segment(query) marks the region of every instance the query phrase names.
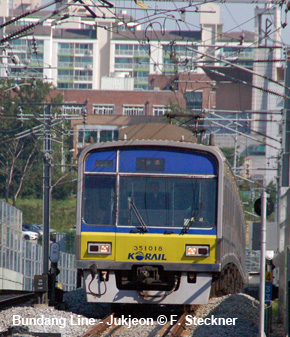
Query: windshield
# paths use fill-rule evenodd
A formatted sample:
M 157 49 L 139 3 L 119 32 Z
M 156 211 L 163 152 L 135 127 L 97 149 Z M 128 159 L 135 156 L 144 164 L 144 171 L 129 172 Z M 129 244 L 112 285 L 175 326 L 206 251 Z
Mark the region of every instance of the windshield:
M 119 187 L 118 226 L 151 227 L 181 227 L 204 228 L 213 228 L 216 224 L 216 216 L 217 182 L 216 178 L 168 178 L 160 177 L 156 178 L 140 176 L 136 177 L 121 177 Z M 84 180 L 83 220 L 87 225 L 102 225 L 111 226 L 115 225 L 116 209 L 116 176 L 104 175 L 87 175 Z
M 119 213 L 118 224 L 122 226 L 140 226 L 140 222 L 130 206 L 130 202 L 133 202 L 140 215 L 144 221 L 147 227 L 157 226 L 164 227 L 180 227 L 187 226 L 201 228 L 210 228 L 216 226 L 216 194 L 217 184 L 215 178 L 202 179 L 202 178 L 189 179 L 185 178 L 168 178 L 130 177 L 120 177 Z
M 83 218 L 86 224 L 111 225 L 115 225 L 115 183 L 116 179 L 115 176 L 86 176 L 84 182 L 85 186 L 84 191 Z

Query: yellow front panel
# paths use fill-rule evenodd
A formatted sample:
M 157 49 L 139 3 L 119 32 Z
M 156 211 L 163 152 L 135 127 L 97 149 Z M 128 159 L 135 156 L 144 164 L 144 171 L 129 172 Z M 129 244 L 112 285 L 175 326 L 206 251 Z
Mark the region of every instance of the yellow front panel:
M 178 263 L 182 262 L 186 263 L 190 262 L 199 263 L 216 263 L 216 236 L 196 235 L 180 235 L 172 234 L 168 235 L 160 234 L 118 234 L 116 242 L 116 260 L 121 261 L 164 262 Z M 210 245 L 210 257 L 185 257 L 185 248 L 187 244 L 200 245 Z
M 94 260 L 109 260 L 133 262 L 138 262 L 185 263 L 216 263 L 216 236 L 208 235 L 178 235 L 174 234 L 166 235 L 162 234 L 118 233 L 115 241 L 115 233 L 94 233 L 81 233 L 81 259 Z M 106 255 L 95 255 L 87 254 L 87 242 L 112 242 L 112 254 L 108 256 Z M 207 257 L 185 257 L 185 249 L 186 245 L 210 245 L 210 255 Z

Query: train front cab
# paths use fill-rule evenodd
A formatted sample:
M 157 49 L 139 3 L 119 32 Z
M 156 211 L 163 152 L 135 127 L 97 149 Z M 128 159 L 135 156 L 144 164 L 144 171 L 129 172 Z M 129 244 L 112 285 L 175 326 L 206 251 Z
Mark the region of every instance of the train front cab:
M 221 266 L 217 259 L 218 230 L 221 216 L 221 201 L 222 157 L 214 148 L 201 145 L 157 141 L 135 141 L 130 143 L 122 142 L 98 144 L 88 147 L 80 158 L 77 212 L 77 266 L 83 275 L 88 302 L 187 304 L 202 304 L 208 301 L 213 273 L 219 273 Z M 157 186 L 161 201 L 152 204 L 150 195 Z

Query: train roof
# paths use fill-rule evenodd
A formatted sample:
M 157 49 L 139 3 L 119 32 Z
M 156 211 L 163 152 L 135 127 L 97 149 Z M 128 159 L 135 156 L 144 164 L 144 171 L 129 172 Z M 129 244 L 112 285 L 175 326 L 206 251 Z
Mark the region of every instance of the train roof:
M 182 127 L 175 125 L 163 123 L 141 123 L 126 127 L 119 130 L 119 140 L 92 144 L 83 149 L 79 158 L 81 162 L 91 151 L 108 149 L 109 148 L 117 147 L 146 146 L 166 146 L 178 148 L 185 148 L 208 152 L 218 156 L 223 162 L 226 160 L 222 151 L 215 145 L 210 145 L 199 144 L 196 138 L 192 133 L 192 132 Z
M 193 143 L 197 143 L 197 139 L 192 133 L 192 132 L 186 129 L 173 124 L 157 123 L 141 123 L 131 126 L 122 128 L 119 133 L 119 140 L 158 140 L 175 141 L 179 141 Z
M 197 144 L 197 139 L 190 130 L 184 128 L 173 124 L 161 123 L 156 123 L 153 122 L 149 123 L 141 123 L 126 127 L 121 128 L 119 132 L 119 140 L 133 140 L 131 141 L 138 140 L 169 141 L 186 143 Z M 215 149 L 225 160 L 224 155 L 220 148 L 214 145 L 209 146 Z M 202 145 L 207 146 L 208 145 Z

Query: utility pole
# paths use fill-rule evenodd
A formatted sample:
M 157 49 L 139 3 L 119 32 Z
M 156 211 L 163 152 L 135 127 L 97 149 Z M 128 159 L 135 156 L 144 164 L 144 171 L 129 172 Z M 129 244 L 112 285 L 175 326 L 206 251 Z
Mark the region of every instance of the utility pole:
M 264 331 L 265 315 L 265 269 L 266 265 L 265 261 L 266 255 L 266 228 L 267 206 L 267 194 L 264 189 L 261 196 L 261 236 L 260 259 L 260 286 L 259 290 L 260 310 L 259 337 L 264 337 L 265 335 Z
M 290 162 L 290 143 L 290 99 L 286 98 L 284 100 L 284 106 L 283 115 L 284 123 L 282 143 L 282 147 L 283 151 L 282 155 L 282 159 L 281 178 L 279 184 L 280 191 L 279 198 L 289 189 L 290 183 Z M 288 254 L 289 250 L 289 238 L 287 241 L 287 234 L 285 240 L 285 245 L 282 249 L 284 249 L 285 257 L 284 264 L 281 264 L 281 270 L 283 270 L 282 275 L 285 281 L 285 291 L 282 302 L 284 301 L 285 305 L 285 314 L 283 315 L 285 320 L 285 332 L 289 335 L 290 330 L 289 321 L 290 299 L 290 289 L 288 281 L 289 279 L 289 258 Z M 286 62 L 285 67 L 285 95 L 289 96 L 290 92 L 290 48 L 286 48 L 285 53 Z M 289 201 L 289 193 L 287 199 L 287 204 Z M 278 206 L 279 213 L 281 211 L 279 205 Z M 280 219 L 280 213 L 277 218 Z
M 43 152 L 43 274 L 48 274 L 49 270 L 49 258 L 50 226 L 50 213 L 51 191 L 51 161 L 52 157 L 51 142 L 51 105 L 46 105 L 44 111 L 44 129 Z
M 8 1 L 0 1 L 0 12 L 1 10 L 0 19 L 0 26 L 4 25 L 5 21 L 9 15 L 9 6 Z M 0 45 L 0 77 L 4 77 L 5 75 L 4 63 L 3 60 L 6 53 L 5 51 L 5 47 L 4 45 Z M 5 33 L 5 29 L 3 26 L 2 30 L 0 27 L 0 40 L 4 37 Z
M 289 167 L 290 154 L 289 156 L 290 148 L 290 99 L 286 98 L 285 97 L 284 104 L 284 121 L 285 123 L 283 139 L 283 146 L 282 169 L 282 182 L 281 186 L 284 187 L 289 187 L 290 180 L 289 177 Z M 290 49 L 288 48 L 287 47 L 285 51 L 286 55 L 286 61 L 285 82 L 285 96 L 289 96 L 290 94 Z

